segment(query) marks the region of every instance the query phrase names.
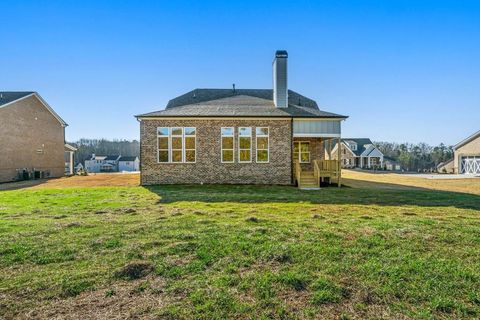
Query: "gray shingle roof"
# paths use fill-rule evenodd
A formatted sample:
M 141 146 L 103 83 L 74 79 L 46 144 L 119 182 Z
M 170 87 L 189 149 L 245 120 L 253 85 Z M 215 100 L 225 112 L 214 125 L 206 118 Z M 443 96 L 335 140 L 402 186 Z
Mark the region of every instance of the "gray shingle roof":
M 20 92 L 0 91 L 0 106 L 1 106 L 14 101 L 22 98 L 29 95 L 35 93 L 30 91 Z
M 119 155 L 109 155 L 104 159 L 107 161 L 112 161 L 116 160 L 121 156 Z
M 119 162 L 125 161 L 132 162 L 136 160 L 138 158 L 135 156 L 122 156 L 119 160 Z
M 138 115 L 137 117 L 226 117 L 311 117 L 334 118 L 347 118 L 345 116 L 323 111 L 319 109 L 316 102 L 289 89 L 289 106 L 286 108 L 276 108 L 273 101 L 273 90 L 269 89 L 238 89 L 234 91 L 231 89 L 196 89 L 185 94 L 170 100 L 164 110 Z
M 366 150 L 365 145 L 372 144 L 373 144 L 371 140 L 368 138 L 342 138 L 342 142 L 346 142 L 351 141 L 355 142 L 357 145 L 357 150 L 352 150 L 353 153 L 357 156 L 359 156 Z M 335 141 L 333 148 L 335 147 L 337 143 Z

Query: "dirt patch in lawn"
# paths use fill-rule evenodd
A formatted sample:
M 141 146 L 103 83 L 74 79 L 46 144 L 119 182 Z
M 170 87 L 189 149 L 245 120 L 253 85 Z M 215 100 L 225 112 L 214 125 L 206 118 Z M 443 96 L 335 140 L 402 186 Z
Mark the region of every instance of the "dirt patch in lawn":
M 466 193 L 480 195 L 480 178 L 448 179 L 427 179 L 421 176 L 416 177 L 416 176 L 393 173 L 374 173 L 351 170 L 342 170 L 342 183 L 348 186 L 356 188 L 386 189 L 407 190 L 434 190 Z
M 137 173 L 105 173 L 103 174 L 93 174 L 86 176 L 77 176 L 56 178 L 52 179 L 34 180 L 8 183 L 0 184 L 0 190 L 31 189 L 53 189 L 93 187 L 138 186 L 140 183 L 140 175 Z
M 39 308 L 33 309 L 27 313 L 19 316 L 20 318 L 33 319 L 128 319 L 132 318 L 155 319 L 155 311 L 159 310 L 167 304 L 167 295 L 164 291 L 164 279 L 156 277 L 149 277 L 149 278 L 130 281 L 125 281 L 117 282 L 108 287 L 93 291 L 88 291 L 72 298 L 56 300 Z

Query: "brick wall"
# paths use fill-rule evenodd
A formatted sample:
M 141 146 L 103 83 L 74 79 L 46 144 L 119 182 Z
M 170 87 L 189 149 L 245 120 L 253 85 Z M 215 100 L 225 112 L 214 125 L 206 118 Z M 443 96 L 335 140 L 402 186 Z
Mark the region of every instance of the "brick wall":
M 165 184 L 269 184 L 288 185 L 292 183 L 291 138 L 291 119 L 270 120 L 244 119 L 184 119 L 177 120 L 163 119 L 150 119 L 140 121 L 141 139 L 141 181 L 142 185 Z M 196 163 L 157 163 L 157 127 L 174 127 L 196 127 Z M 235 163 L 221 163 L 221 127 L 235 127 Z M 238 127 L 252 127 L 252 163 L 238 163 Z M 269 127 L 270 157 L 269 163 L 255 163 L 256 150 L 255 127 Z
M 16 102 L 0 109 L 0 182 L 12 181 L 17 178 L 17 169 L 21 169 L 25 168 L 32 170 L 49 171 L 51 177 L 59 177 L 64 175 L 65 166 L 64 157 L 64 129 L 60 123 L 43 105 L 37 98 L 32 96 Z
M 310 163 L 301 163 L 301 166 L 302 170 L 309 171 L 313 171 L 313 160 L 324 160 L 325 158 L 325 146 L 324 148 L 325 139 L 319 138 L 314 138 L 310 137 L 300 138 L 297 137 L 292 141 L 297 142 L 309 142 L 310 146 Z

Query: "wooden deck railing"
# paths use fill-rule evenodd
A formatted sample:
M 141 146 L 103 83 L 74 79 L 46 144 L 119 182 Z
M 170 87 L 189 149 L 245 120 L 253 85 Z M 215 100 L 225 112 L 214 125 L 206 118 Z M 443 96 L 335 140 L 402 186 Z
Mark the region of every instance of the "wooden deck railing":
M 340 161 L 336 160 L 314 160 L 314 171 L 316 176 L 318 173 L 318 178 L 329 178 L 331 183 L 332 180 L 336 180 L 336 181 L 340 187 L 341 183 L 341 166 Z

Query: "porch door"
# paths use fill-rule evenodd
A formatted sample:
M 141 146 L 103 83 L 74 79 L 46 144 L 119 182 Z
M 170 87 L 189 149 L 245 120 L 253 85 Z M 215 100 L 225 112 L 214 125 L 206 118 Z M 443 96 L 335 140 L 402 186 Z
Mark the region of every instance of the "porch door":
M 310 142 L 306 141 L 294 141 L 293 161 L 299 161 L 299 163 L 310 163 Z

